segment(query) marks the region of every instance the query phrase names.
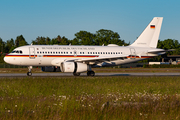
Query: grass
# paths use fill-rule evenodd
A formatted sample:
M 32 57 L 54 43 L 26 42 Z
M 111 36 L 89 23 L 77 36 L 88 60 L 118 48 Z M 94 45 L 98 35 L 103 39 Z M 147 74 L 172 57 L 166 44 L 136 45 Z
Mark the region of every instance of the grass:
M 110 119 L 180 119 L 180 77 L 138 77 L 122 76 L 120 77 L 34 77 L 12 78 L 1 78 L 0 91 L 0 119 L 68 119 Z

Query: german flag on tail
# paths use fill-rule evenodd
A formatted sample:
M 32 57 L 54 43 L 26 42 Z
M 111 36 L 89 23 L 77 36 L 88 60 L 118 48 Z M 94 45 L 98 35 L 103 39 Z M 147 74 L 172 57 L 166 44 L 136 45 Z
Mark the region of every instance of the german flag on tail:
M 150 25 L 151 30 L 152 29 L 155 29 L 155 25 Z

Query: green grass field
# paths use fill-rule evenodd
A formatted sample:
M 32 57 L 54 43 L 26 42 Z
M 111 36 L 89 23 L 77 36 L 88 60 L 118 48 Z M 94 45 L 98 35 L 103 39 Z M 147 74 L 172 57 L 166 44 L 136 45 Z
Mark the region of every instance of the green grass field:
M 145 119 L 157 120 L 162 119 L 180 119 L 180 77 L 136 77 L 123 76 L 119 77 L 35 77 L 13 78 L 0 78 L 0 119 L 42 119 L 58 119 L 66 120 L 68 119 L 77 120 L 79 119 L 84 120 L 91 119 L 89 120 L 100 119 L 104 120 L 114 119 L 116 120 L 123 119 L 127 120 L 128 119 L 134 120 Z

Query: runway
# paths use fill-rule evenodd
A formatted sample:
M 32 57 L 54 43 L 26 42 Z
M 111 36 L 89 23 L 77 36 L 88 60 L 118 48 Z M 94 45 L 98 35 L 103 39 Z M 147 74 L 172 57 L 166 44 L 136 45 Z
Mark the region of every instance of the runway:
M 140 73 L 132 73 L 126 72 L 128 73 L 95 73 L 95 76 L 98 76 L 96 77 L 101 76 L 180 76 L 180 73 L 166 73 L 168 72 L 162 73 L 150 73 L 146 72 Z M 28 76 L 31 77 L 60 77 L 73 76 L 73 74 L 71 73 L 61 73 L 57 72 L 59 73 L 32 73 L 32 76 Z M 0 73 L 0 77 L 27 77 L 27 74 L 25 73 Z M 81 73 L 80 77 L 81 76 L 85 76 L 84 77 L 88 75 L 85 73 Z

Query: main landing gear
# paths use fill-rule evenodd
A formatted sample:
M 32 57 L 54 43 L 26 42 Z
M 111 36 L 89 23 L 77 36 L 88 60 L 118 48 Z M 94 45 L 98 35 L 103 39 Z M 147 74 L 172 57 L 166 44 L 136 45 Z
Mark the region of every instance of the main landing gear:
M 87 71 L 87 76 L 95 76 L 95 72 L 93 71 Z M 80 73 L 73 73 L 74 76 L 80 76 Z
M 28 69 L 27 76 L 32 76 L 32 71 L 31 73 L 32 67 L 33 66 L 29 66 Z
M 80 76 L 80 73 L 73 73 L 74 76 Z
M 95 72 L 93 71 L 88 71 L 87 74 L 87 76 L 94 76 L 95 74 Z

